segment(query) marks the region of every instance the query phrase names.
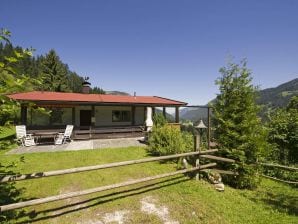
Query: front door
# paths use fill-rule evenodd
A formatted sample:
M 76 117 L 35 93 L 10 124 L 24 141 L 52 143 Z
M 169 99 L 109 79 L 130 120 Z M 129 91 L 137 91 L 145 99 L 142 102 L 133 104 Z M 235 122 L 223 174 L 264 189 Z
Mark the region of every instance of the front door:
M 91 110 L 80 110 L 80 126 L 91 126 Z

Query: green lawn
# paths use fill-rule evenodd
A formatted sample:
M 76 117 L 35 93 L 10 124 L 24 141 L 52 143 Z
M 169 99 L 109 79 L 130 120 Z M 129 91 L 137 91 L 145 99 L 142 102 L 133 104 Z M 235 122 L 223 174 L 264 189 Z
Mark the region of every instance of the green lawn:
M 17 220 L 12 220 L 19 223 L 122 223 L 113 221 L 113 217 L 118 217 L 121 213 L 125 218 L 123 223 L 163 223 L 167 220 L 171 223 L 233 223 L 237 224 L 262 223 L 278 224 L 285 223 L 298 223 L 298 197 L 297 188 L 264 179 L 260 187 L 255 191 L 243 190 L 237 190 L 226 186 L 226 190 L 222 192 L 215 191 L 210 184 L 204 181 L 197 181 L 181 175 L 160 180 L 119 189 L 46 204 L 29 207 L 24 209 L 24 215 Z M 141 164 L 103 170 L 95 171 L 17 182 L 17 188 L 25 188 L 23 198 L 37 198 L 90 188 L 177 170 L 176 169 L 177 164 L 152 162 L 152 163 Z M 130 147 L 130 148 L 95 150 L 89 150 L 66 152 L 44 153 L 36 153 L 20 155 L 5 155 L 1 151 L 0 158 L 0 163 L 7 164 L 13 161 L 18 161 L 20 157 L 24 156 L 24 162 L 17 162 L 17 166 L 13 170 L 22 173 L 27 173 L 99 164 L 143 158 L 148 156 L 144 148 Z M 144 204 L 156 212 L 144 211 Z
M 3 139 L 10 137 L 14 135 L 15 135 L 15 127 L 13 126 L 0 126 L 0 140 Z

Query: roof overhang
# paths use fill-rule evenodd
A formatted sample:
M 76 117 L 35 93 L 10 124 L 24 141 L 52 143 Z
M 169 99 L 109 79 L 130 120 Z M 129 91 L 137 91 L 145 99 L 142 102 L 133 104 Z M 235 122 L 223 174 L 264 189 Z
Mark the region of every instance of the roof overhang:
M 110 95 L 92 94 L 70 93 L 46 92 L 42 92 L 34 91 L 36 92 L 19 93 L 8 95 L 9 98 L 19 101 L 24 104 L 29 103 L 33 103 L 39 106 L 64 105 L 67 107 L 82 105 L 88 105 L 103 106 L 107 105 L 128 106 L 141 106 L 164 107 L 173 107 L 186 106 L 187 103 L 170 99 L 160 97 L 156 96 L 128 96 Z

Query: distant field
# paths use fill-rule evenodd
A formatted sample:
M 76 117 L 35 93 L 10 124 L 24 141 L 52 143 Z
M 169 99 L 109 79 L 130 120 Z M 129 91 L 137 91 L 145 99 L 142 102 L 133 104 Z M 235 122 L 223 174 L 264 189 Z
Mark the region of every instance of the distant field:
M 298 196 L 297 189 L 292 187 L 264 179 L 260 187 L 256 190 L 237 190 L 227 186 L 224 192 L 216 192 L 210 184 L 202 180 L 196 181 L 186 176 L 181 175 L 174 177 L 128 187 L 90 195 L 26 208 L 23 217 L 12 221 L 27 223 L 88 223 L 151 223 L 155 224 L 164 223 L 172 224 L 225 223 L 245 224 L 254 223 L 286 224 L 293 223 L 298 223 Z M 145 177 L 176 170 L 176 163 L 148 163 L 96 171 L 17 182 L 17 188 L 25 187 L 24 198 L 37 198 L 106 185 L 128 180 Z M 17 166 L 13 167 L 14 171 L 25 173 L 61 169 L 143 158 L 148 156 L 144 148 L 132 147 L 128 148 L 75 151 L 69 152 L 37 153 L 18 155 L 4 155 L 4 151 L 0 152 L 0 163 L 5 164 L 18 161 L 23 155 L 25 162 L 17 162 Z

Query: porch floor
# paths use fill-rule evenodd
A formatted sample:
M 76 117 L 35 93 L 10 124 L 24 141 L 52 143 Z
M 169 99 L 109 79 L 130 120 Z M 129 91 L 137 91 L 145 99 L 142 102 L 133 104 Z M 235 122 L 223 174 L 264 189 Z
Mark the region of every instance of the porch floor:
M 6 153 L 7 154 L 18 154 L 42 152 L 46 152 L 69 151 L 83 150 L 92 149 L 115 148 L 123 147 L 127 147 L 134 146 L 143 147 L 147 145 L 141 142 L 143 138 L 137 137 L 139 138 L 128 138 L 106 139 L 96 139 L 80 141 L 73 141 L 69 143 L 60 145 L 52 145 L 54 144 L 48 145 L 39 145 L 27 147 L 21 146 Z

